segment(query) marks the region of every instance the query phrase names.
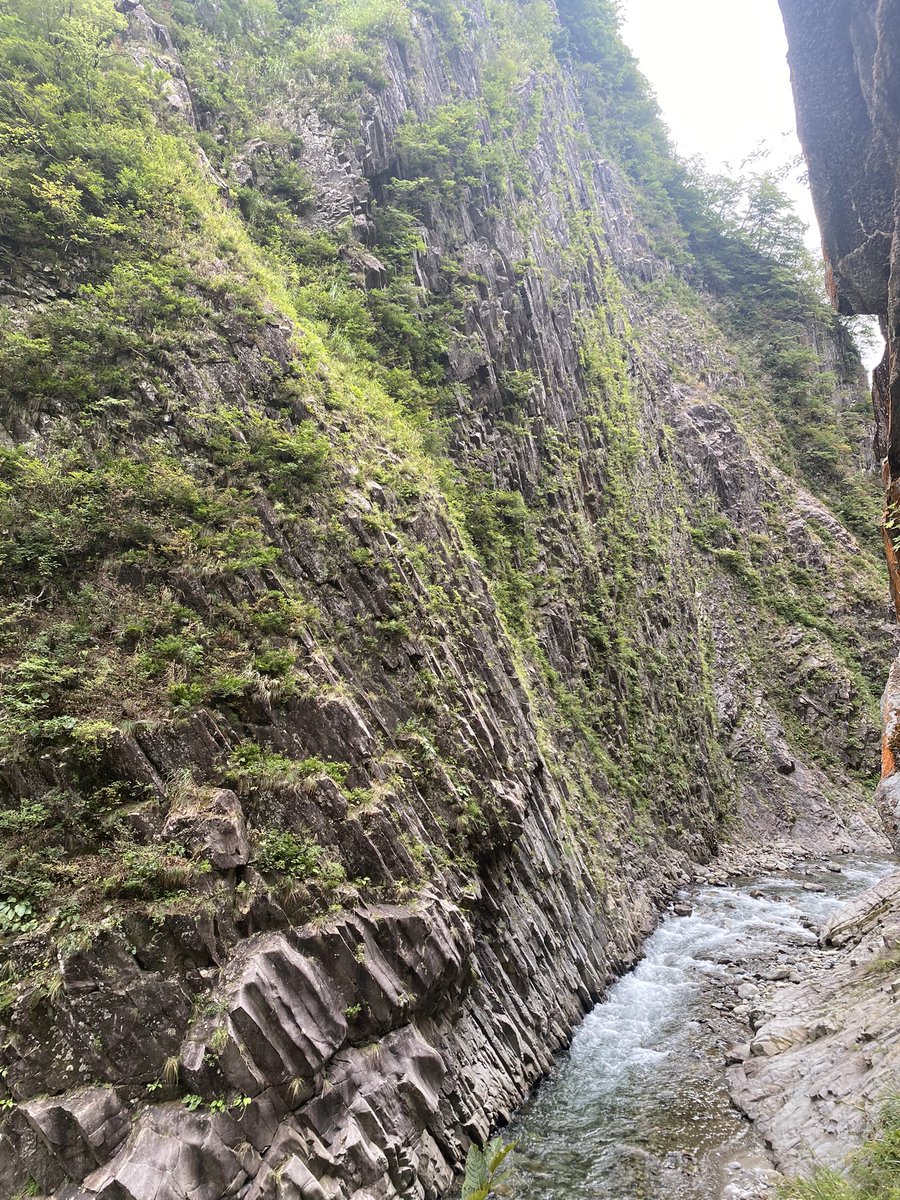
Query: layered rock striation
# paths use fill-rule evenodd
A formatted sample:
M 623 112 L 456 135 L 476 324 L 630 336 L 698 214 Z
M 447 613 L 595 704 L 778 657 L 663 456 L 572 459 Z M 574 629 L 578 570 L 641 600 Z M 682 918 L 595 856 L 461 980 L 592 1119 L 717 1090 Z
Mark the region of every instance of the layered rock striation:
M 873 390 L 876 424 L 876 455 L 880 462 L 885 492 L 884 541 L 895 607 L 900 606 L 900 571 L 896 542 L 897 515 L 900 504 L 900 264 L 900 96 L 897 85 L 897 65 L 900 54 L 900 7 L 891 0 L 841 0 L 817 6 L 800 0 L 784 0 L 781 4 L 790 46 L 790 60 L 798 118 L 798 129 L 809 166 L 811 187 L 821 230 L 833 301 L 840 312 L 878 316 L 886 343 L 884 358 L 874 373 Z M 896 846 L 898 834 L 897 720 L 900 707 L 894 664 L 883 700 L 883 780 L 878 793 L 879 807 Z
M 83 1200 L 387 1200 L 438 1196 L 471 1143 L 503 1121 L 566 1043 L 579 1018 L 635 955 L 664 897 L 724 834 L 792 838 L 802 846 L 878 844 L 866 811 L 867 765 L 878 746 L 873 687 L 892 637 L 877 561 L 837 513 L 831 489 L 806 473 L 779 422 L 778 385 L 730 331 L 717 302 L 690 289 L 634 214 L 640 197 L 593 134 L 591 109 L 567 5 L 346 6 L 287 53 L 297 14 L 271 31 L 273 10 L 253 5 L 249 26 L 230 7 L 118 5 L 122 20 L 82 27 L 34 54 L 80 53 L 84 28 L 109 54 L 78 59 L 86 96 L 72 90 L 82 156 L 89 154 L 95 108 L 114 94 L 106 126 L 128 119 L 81 182 L 87 215 L 71 230 L 72 194 L 28 192 L 41 221 L 8 213 L 1 248 L 9 266 L 3 363 L 3 895 L 0 932 L 9 951 L 0 1009 L 0 1190 Z M 828 321 L 800 322 L 792 331 L 828 395 L 835 430 L 847 399 L 859 396 L 859 359 Z M 20 132 L 22 162 L 70 137 L 52 105 L 34 134 Z

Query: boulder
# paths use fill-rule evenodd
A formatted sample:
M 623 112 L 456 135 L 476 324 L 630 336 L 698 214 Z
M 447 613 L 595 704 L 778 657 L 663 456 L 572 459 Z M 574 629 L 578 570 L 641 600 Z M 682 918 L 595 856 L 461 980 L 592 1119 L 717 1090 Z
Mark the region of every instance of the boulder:
M 802 1044 L 808 1040 L 808 1032 L 807 1027 L 776 1018 L 761 1026 L 750 1045 L 751 1055 L 770 1057 Z
M 234 792 L 226 789 L 203 789 L 190 793 L 175 805 L 167 818 L 163 831 L 163 838 L 183 845 L 190 853 L 208 858 L 214 867 L 224 870 L 248 864 L 249 848 L 246 825 L 240 802 Z
M 258 1169 L 259 1158 L 254 1148 L 247 1143 L 241 1123 L 229 1115 L 189 1112 L 179 1102 L 147 1108 L 138 1119 L 134 1132 L 118 1155 L 108 1164 L 87 1177 L 83 1183 L 88 1196 L 104 1200 L 206 1200 L 225 1200 L 238 1194 Z
M 110 1158 L 127 1135 L 131 1125 L 128 1112 L 114 1089 L 102 1087 L 87 1088 L 58 1097 L 40 1098 L 25 1102 L 18 1107 L 37 1136 L 38 1140 L 72 1180 L 79 1181 Z

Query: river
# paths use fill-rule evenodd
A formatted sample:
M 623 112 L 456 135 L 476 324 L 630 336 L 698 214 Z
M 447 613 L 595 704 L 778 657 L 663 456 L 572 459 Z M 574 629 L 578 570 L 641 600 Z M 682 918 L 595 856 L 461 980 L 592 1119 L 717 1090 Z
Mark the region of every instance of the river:
M 748 1037 L 747 1012 L 734 1014 L 734 1006 L 753 1006 L 735 995 L 739 985 L 751 991 L 760 975 L 800 971 L 817 938 L 807 924 L 822 925 L 840 905 L 897 867 L 896 859 L 868 856 L 840 856 L 840 874 L 819 863 L 799 863 L 789 872 L 733 881 L 733 887 L 700 887 L 691 894 L 691 916 L 667 915 L 646 943 L 643 958 L 586 1017 L 570 1048 L 503 1135 L 518 1142 L 510 1173 L 497 1191 L 506 1200 L 735 1200 L 765 1192 L 759 1181 L 767 1168 L 763 1145 L 750 1124 L 731 1107 L 724 1075 L 724 1045 Z

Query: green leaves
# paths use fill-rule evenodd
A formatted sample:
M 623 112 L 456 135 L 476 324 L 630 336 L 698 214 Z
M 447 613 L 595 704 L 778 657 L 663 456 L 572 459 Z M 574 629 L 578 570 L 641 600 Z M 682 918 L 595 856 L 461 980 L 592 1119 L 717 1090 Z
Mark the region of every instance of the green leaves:
M 0 900 L 0 936 L 14 936 L 22 933 L 31 932 L 37 925 L 37 917 L 33 906 L 29 900 L 23 899 L 8 898 Z
M 72 253 L 89 254 L 95 264 L 112 260 L 123 236 L 137 234 L 148 215 L 158 222 L 173 217 L 189 195 L 184 183 L 192 164 L 187 144 L 159 127 L 156 118 L 165 108 L 151 77 L 131 56 L 117 52 L 113 43 L 127 22 L 107 0 L 6 0 L 0 7 L 0 131 L 8 148 L 0 164 L 0 257 L 8 256 L 14 266 L 24 251 L 61 270 L 70 270 Z
M 503 1143 L 502 1139 L 496 1137 L 481 1150 L 474 1143 L 468 1151 L 462 1188 L 461 1200 L 485 1200 L 506 1173 L 501 1170 L 502 1164 L 515 1147 L 515 1143 Z
M 443 103 L 425 120 L 409 115 L 400 126 L 396 136 L 396 148 L 404 162 L 407 174 L 420 176 L 416 182 L 424 199 L 434 199 L 438 193 L 453 199 L 466 186 L 477 186 L 480 182 L 487 163 L 479 111 L 473 101 Z
M 148 450 L 142 458 L 109 454 L 92 463 L 83 450 L 57 451 L 43 460 L 23 448 L 0 451 L 0 561 L 17 593 L 36 587 L 60 587 L 73 575 L 116 552 L 128 552 L 134 562 L 165 564 L 189 560 L 209 573 L 269 563 L 278 551 L 266 545 L 258 520 L 230 490 L 197 483 L 174 456 Z

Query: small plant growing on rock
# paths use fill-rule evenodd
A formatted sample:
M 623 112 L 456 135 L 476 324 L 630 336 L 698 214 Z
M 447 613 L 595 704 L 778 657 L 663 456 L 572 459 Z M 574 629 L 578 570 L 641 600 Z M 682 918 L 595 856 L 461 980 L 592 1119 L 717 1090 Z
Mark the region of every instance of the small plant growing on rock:
M 210 1037 L 209 1042 L 210 1047 L 215 1053 L 219 1053 L 224 1048 L 228 1041 L 228 1028 L 224 1025 L 218 1025 L 213 1031 Z
M 886 1102 L 879 1116 L 878 1128 L 874 1136 L 850 1156 L 843 1173 L 827 1168 L 817 1169 L 809 1179 L 788 1181 L 779 1191 L 780 1200 L 891 1200 L 900 1194 L 900 1097 L 893 1097 Z
M 181 1063 L 179 1056 L 168 1056 L 164 1062 L 161 1077 L 161 1081 L 166 1085 L 171 1087 L 176 1085 L 179 1079 Z
M 286 874 L 295 879 L 314 878 L 319 876 L 327 864 L 322 846 L 310 840 L 300 839 L 288 831 L 269 829 L 262 832 L 256 847 L 255 864 L 262 874 Z
M 30 901 L 23 899 L 7 898 L 0 900 L 0 936 L 7 935 L 15 935 L 31 931 L 37 926 L 37 917 Z
M 485 1200 L 504 1176 L 502 1165 L 507 1157 L 515 1147 L 515 1143 L 505 1143 L 499 1138 L 494 1138 L 482 1150 L 473 1144 L 469 1149 L 467 1157 L 461 1196 L 461 1200 Z
M 346 763 L 326 761 L 314 756 L 303 759 L 295 759 L 267 750 L 253 742 L 245 742 L 235 748 L 229 758 L 225 774 L 225 781 L 243 796 L 255 790 L 275 786 L 295 786 L 304 790 L 312 790 L 317 780 L 327 776 L 340 786 L 345 782 L 349 768 Z

